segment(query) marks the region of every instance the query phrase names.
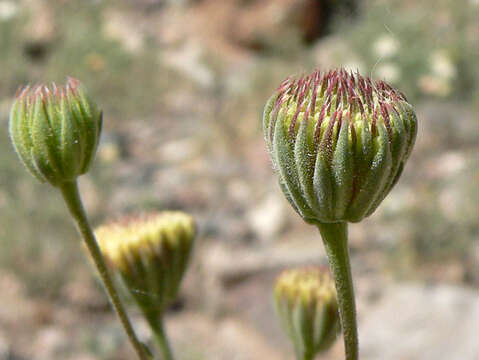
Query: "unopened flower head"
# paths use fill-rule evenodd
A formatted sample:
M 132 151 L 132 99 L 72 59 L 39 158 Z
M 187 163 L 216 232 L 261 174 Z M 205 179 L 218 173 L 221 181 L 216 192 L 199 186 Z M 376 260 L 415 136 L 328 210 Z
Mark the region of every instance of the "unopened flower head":
M 54 83 L 49 87 L 45 85 L 28 86 L 18 91 L 10 113 L 9 129 L 12 142 L 20 158 L 29 171 L 38 179 L 43 182 L 47 181 L 53 185 L 58 186 L 66 182 L 75 180 L 79 175 L 83 174 L 88 170 L 96 151 L 99 140 L 102 124 L 102 113 L 88 95 L 86 91 L 79 81 L 69 77 L 65 86 L 57 87 Z
M 196 232 L 195 224 L 191 216 L 181 212 L 163 212 L 131 218 L 127 218 L 98 228 L 95 233 L 103 254 L 110 263 L 121 275 L 132 295 L 145 312 L 155 311 L 159 313 L 176 298 L 182 278 L 186 270 Z
M 292 341 L 298 359 L 312 358 L 319 352 L 327 350 L 334 342 L 340 331 L 337 297 L 334 283 L 326 269 L 318 268 L 301 268 L 284 271 L 276 281 L 274 295 L 276 310 L 284 329 Z
M 289 202 L 306 221 L 311 223 L 356 222 L 372 214 L 398 180 L 414 144 L 417 130 L 417 120 L 413 109 L 404 95 L 383 81 L 373 81 L 358 74 L 339 69 L 327 72 L 316 71 L 309 75 L 296 79 L 289 78 L 283 82 L 266 104 L 263 116 L 263 129 L 273 165 L 279 176 L 280 185 Z

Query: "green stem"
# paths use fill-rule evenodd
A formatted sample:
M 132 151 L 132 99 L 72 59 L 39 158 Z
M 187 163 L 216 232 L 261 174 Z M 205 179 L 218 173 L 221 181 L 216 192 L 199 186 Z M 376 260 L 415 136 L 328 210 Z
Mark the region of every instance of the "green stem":
M 298 360 L 313 360 L 314 358 L 314 353 L 309 351 L 305 351 L 304 346 L 293 340 L 295 359 Z
M 359 355 L 358 344 L 358 338 L 356 314 L 354 291 L 350 264 L 347 240 L 347 223 L 342 222 L 340 223 L 319 223 L 317 224 L 323 239 L 338 295 L 338 302 L 345 346 L 346 360 L 357 360 Z
M 298 359 L 301 360 L 314 360 L 314 354 L 312 353 L 306 352 L 306 354 L 305 352 L 301 358 Z
M 65 183 L 60 186 L 61 192 L 71 214 L 76 222 L 78 230 L 81 234 L 86 245 L 96 266 L 110 300 L 123 326 L 126 333 L 138 356 L 142 360 L 150 360 L 145 352 L 144 345 L 138 340 L 128 316 L 116 290 L 102 254 L 89 224 L 87 216 L 82 203 L 78 189 L 77 180 Z
M 168 339 L 164 326 L 163 318 L 160 318 L 157 322 L 150 321 L 151 318 L 147 317 L 147 318 L 154 333 L 157 346 L 161 356 L 161 360 L 174 360 L 174 358 Z

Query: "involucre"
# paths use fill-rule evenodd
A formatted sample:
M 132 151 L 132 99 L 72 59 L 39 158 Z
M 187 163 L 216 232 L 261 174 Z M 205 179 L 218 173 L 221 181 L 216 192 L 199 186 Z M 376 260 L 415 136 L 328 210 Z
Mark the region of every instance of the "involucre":
M 28 86 L 19 91 L 11 108 L 9 126 L 11 140 L 19 157 L 31 174 L 43 182 L 47 181 L 54 186 L 60 186 L 65 183 L 73 181 L 88 170 L 96 151 L 99 140 L 102 124 L 102 113 L 88 95 L 86 91 L 79 81 L 69 77 L 66 86 L 57 87 L 53 82 L 51 87 L 44 85 L 38 85 L 32 88 Z
M 196 234 L 196 227 L 193 219 L 190 215 L 180 212 L 161 212 L 142 216 L 128 218 L 99 227 L 95 232 L 98 241 L 103 254 L 114 270 L 120 274 L 131 294 L 150 321 L 155 324 L 162 316 L 165 309 L 176 297 L 184 274 L 186 270 Z
M 309 75 L 296 79 L 289 78 L 284 81 L 266 104 L 263 116 L 263 129 L 273 165 L 279 176 L 279 183 L 287 199 L 304 220 L 311 223 L 357 222 L 372 214 L 398 180 L 414 144 L 417 130 L 417 120 L 413 109 L 403 94 L 382 81 L 373 81 L 358 74 L 339 69 L 326 72 L 316 71 Z
M 284 329 L 292 342 L 294 347 L 297 360 L 313 359 L 318 353 L 328 350 L 337 338 L 341 330 L 338 309 L 338 302 L 333 280 L 325 268 L 310 268 L 292 269 L 285 271 L 276 280 L 274 292 L 274 297 L 276 312 Z

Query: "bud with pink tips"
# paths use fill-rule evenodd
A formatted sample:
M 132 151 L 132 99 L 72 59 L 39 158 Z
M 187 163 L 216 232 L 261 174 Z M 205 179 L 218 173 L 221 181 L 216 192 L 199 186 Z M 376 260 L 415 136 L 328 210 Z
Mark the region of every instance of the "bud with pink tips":
M 281 187 L 287 198 L 298 213 L 309 223 L 357 222 L 372 214 L 398 180 L 415 141 L 417 125 L 416 115 L 404 95 L 383 81 L 376 81 L 340 69 L 327 72 L 316 71 L 309 75 L 296 79 L 289 78 L 284 81 L 266 104 L 263 116 L 264 133 L 274 167 L 278 174 Z
M 54 82 L 50 87 L 41 83 L 33 87 L 27 86 L 18 91 L 10 112 L 9 129 L 12 142 L 18 155 L 31 174 L 41 181 L 57 186 L 67 182 L 74 181 L 78 176 L 87 172 L 97 150 L 102 124 L 102 113 L 88 95 L 86 91 L 79 81 L 69 77 L 65 86 L 57 87 Z

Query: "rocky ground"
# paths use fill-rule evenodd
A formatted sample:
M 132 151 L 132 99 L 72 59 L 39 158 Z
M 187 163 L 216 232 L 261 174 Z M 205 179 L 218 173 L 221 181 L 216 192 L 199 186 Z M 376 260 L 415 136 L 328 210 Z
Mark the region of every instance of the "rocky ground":
M 190 275 L 177 308 L 172 310 L 167 317 L 167 326 L 179 359 L 291 359 L 291 350 L 274 317 L 271 298 L 271 285 L 276 273 L 272 269 L 281 264 L 313 263 L 311 247 L 308 255 L 297 253 L 294 259 L 274 261 L 260 270 L 253 259 L 262 257 L 254 252 L 238 254 L 234 268 L 217 265 L 205 276 L 203 287 Z M 371 270 L 355 271 L 358 303 L 361 349 L 362 359 L 399 359 L 403 360 L 436 359 L 475 359 L 479 351 L 475 330 L 479 315 L 478 291 L 451 285 L 428 285 L 410 282 L 393 283 Z M 0 359 L 11 359 L 131 359 L 133 355 L 117 321 L 108 310 L 103 294 L 93 282 L 72 283 L 64 298 L 54 303 L 31 300 L 13 274 L 3 273 L 0 288 L 2 294 Z M 143 339 L 149 339 L 149 331 L 140 317 L 134 316 L 136 328 Z M 342 357 L 342 343 L 339 341 L 323 359 L 338 359 Z M 353 262 L 355 269 L 361 269 L 360 259 L 355 258 Z M 221 250 L 215 249 L 209 256 L 221 255 Z M 321 251 L 318 246 L 317 254 L 321 259 Z

